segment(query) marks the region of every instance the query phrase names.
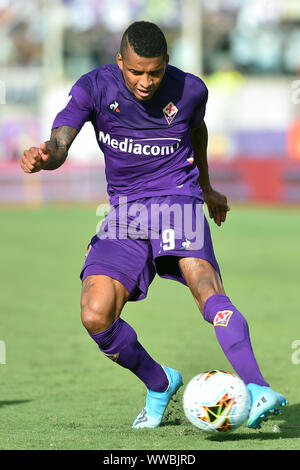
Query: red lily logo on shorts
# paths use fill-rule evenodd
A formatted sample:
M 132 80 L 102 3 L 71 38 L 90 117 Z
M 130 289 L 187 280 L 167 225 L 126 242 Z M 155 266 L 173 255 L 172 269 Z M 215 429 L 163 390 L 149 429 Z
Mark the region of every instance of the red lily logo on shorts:
M 223 311 L 219 311 L 214 318 L 213 325 L 216 326 L 222 326 L 227 327 L 230 319 L 233 313 L 233 311 L 225 310 Z
M 163 113 L 169 125 L 170 125 L 173 120 L 178 112 L 178 108 L 175 106 L 173 102 L 169 102 L 163 109 Z

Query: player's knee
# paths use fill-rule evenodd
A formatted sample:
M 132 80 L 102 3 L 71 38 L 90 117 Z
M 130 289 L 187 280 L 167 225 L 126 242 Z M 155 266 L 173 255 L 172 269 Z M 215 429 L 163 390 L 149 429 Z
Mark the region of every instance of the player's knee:
M 114 321 L 116 317 L 116 312 L 114 306 L 110 303 L 100 298 L 91 298 L 81 303 L 81 320 L 83 325 L 90 333 L 94 334 L 102 332 L 106 330 L 111 326 Z

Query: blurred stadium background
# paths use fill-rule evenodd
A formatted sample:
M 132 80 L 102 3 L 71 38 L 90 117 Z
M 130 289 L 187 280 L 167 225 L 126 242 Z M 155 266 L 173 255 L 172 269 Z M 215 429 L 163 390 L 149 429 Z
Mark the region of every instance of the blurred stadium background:
M 1 229 L 0 280 L 1 288 L 0 355 L 1 388 L 0 399 L 0 449 L 98 449 L 194 449 L 273 450 L 299 449 L 300 406 L 299 401 L 299 351 L 292 346 L 298 343 L 300 327 L 298 296 L 299 287 L 300 117 L 300 0 L 0 0 L 0 201 Z M 97 145 L 92 125 L 86 124 L 72 145 L 68 160 L 59 170 L 25 175 L 19 164 L 24 149 L 49 139 L 52 120 L 65 105 L 69 90 L 79 76 L 102 64 L 114 62 L 122 34 L 127 25 L 140 18 L 159 23 L 167 36 L 171 63 L 203 77 L 209 89 L 206 120 L 209 130 L 209 159 L 211 176 L 216 189 L 226 194 L 234 207 L 226 224 L 220 229 L 211 223 L 212 236 L 228 294 L 249 320 L 254 349 L 263 372 L 274 388 L 288 397 L 289 403 L 285 412 L 264 424 L 263 432 L 253 432 L 245 428 L 230 437 L 207 438 L 186 424 L 179 406 L 160 429 L 141 435 L 129 427 L 144 403 L 144 386 L 134 375 L 122 368 L 112 366 L 89 338 L 80 321 L 80 273 L 87 245 L 101 216 L 95 208 L 107 199 L 103 157 Z M 185 383 L 199 371 L 218 368 L 228 371 L 229 363 L 215 343 L 214 331 L 207 322 L 198 322 L 199 312 L 188 290 L 176 282 L 156 278 L 147 299 L 126 306 L 122 315 L 137 332 L 141 342 L 158 360 L 182 371 Z
M 144 19 L 156 22 L 166 32 L 172 64 L 203 77 L 209 89 L 209 98 L 206 120 L 209 131 L 209 161 L 213 183 L 233 201 L 262 203 L 300 203 L 300 0 L 163 0 L 0 0 L 0 203 L 5 205 L 16 204 L 28 205 L 59 201 L 97 201 L 106 199 L 106 185 L 102 155 L 97 145 L 91 124 L 86 124 L 72 146 L 69 158 L 62 168 L 54 172 L 43 172 L 33 175 L 24 175 L 18 165 L 24 149 L 49 139 L 51 125 L 56 113 L 63 108 L 69 89 L 79 76 L 100 65 L 114 62 L 122 32 L 133 21 Z

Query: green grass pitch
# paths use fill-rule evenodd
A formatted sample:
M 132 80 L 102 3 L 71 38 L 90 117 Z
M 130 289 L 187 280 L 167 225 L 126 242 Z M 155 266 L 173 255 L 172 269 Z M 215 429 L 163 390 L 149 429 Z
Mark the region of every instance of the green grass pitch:
M 80 289 L 79 273 L 87 245 L 97 225 L 96 207 L 49 207 L 33 209 L 1 209 L 1 259 L 0 263 L 1 303 L 0 339 L 6 345 L 6 364 L 0 364 L 1 383 L 0 392 L 0 449 L 107 449 L 146 450 L 249 449 L 300 449 L 300 396 L 299 389 L 300 365 L 297 360 L 300 356 L 292 346 L 293 342 L 300 339 L 300 320 L 298 299 L 300 254 L 299 245 L 300 221 L 298 208 L 282 209 L 237 206 L 232 208 L 226 223 L 220 228 L 210 223 L 217 257 L 220 263 L 226 292 L 248 320 L 254 350 L 263 374 L 273 388 L 287 396 L 289 404 L 281 415 L 272 417 L 258 432 L 244 426 L 231 433 L 209 435 L 202 433 L 186 421 L 181 406 L 182 390 L 168 411 L 161 427 L 153 430 L 131 430 L 131 424 L 145 402 L 145 388 L 137 378 L 104 357 L 81 325 L 79 305 Z M 150 288 L 147 299 L 126 305 L 123 316 L 137 331 L 139 339 L 157 361 L 181 370 L 185 384 L 196 374 L 208 369 L 231 369 L 215 338 L 213 328 L 203 320 L 187 288 L 175 282 L 156 278 Z

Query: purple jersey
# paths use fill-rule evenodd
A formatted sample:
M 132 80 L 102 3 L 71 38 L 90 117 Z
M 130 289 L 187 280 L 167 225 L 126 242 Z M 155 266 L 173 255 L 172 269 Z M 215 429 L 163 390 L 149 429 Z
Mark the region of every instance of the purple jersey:
M 79 131 L 85 122 L 92 121 L 98 143 L 104 155 L 108 194 L 112 205 L 117 205 L 121 196 L 126 196 L 128 201 L 160 195 L 188 195 L 202 199 L 202 192 L 198 182 L 198 169 L 193 160 L 193 151 L 190 139 L 190 129 L 199 125 L 204 117 L 208 93 L 205 84 L 200 78 L 168 65 L 162 83 L 152 98 L 146 101 L 139 101 L 130 91 L 125 84 L 122 73 L 117 65 L 104 65 L 80 77 L 69 93 L 70 98 L 66 107 L 56 116 L 52 128 L 63 126 L 71 126 Z

